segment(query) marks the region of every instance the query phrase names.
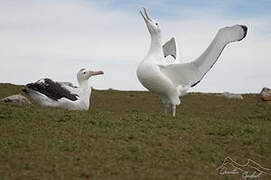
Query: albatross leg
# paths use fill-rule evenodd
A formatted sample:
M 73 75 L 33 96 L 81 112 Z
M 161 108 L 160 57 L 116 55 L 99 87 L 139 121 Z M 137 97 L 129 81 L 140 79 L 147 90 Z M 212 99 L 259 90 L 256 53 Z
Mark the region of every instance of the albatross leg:
M 176 113 L 176 105 L 173 104 L 172 107 L 173 117 L 175 117 Z
M 169 110 L 169 103 L 165 103 L 165 114 L 168 114 Z

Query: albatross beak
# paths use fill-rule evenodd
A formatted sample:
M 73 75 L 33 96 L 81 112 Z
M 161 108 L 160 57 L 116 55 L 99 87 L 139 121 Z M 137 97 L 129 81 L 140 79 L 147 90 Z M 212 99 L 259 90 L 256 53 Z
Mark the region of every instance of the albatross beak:
M 103 74 L 105 73 L 102 71 L 89 71 L 89 75 L 92 76 Z
M 145 17 L 141 10 L 140 9 L 140 13 L 146 22 L 147 20 L 151 22 L 152 22 L 152 20 L 149 15 L 146 9 L 147 8 L 142 8 L 144 9 Z

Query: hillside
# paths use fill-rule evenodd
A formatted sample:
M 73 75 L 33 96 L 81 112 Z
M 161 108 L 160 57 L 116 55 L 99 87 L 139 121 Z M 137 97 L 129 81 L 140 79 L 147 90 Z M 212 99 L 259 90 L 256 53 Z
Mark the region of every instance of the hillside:
M 6 179 L 137 179 L 241 179 L 239 174 L 233 175 L 219 175 L 217 169 L 227 156 L 242 164 L 246 163 L 248 159 L 252 159 L 264 167 L 271 169 L 271 103 L 265 103 L 259 100 L 257 96 L 248 94 L 244 96 L 244 100 L 234 100 L 212 94 L 191 93 L 183 97 L 181 105 L 177 107 L 176 118 L 163 114 L 163 105 L 157 96 L 149 92 L 125 91 L 117 91 L 113 90 L 101 91 L 94 90 L 92 94 L 91 111 L 72 111 L 54 108 L 46 108 L 36 105 L 25 107 L 0 102 L 0 177 Z M 20 93 L 21 86 L 6 84 L 0 84 L 0 99 L 9 95 Z M 271 175 L 262 175 L 260 179 L 271 179 Z

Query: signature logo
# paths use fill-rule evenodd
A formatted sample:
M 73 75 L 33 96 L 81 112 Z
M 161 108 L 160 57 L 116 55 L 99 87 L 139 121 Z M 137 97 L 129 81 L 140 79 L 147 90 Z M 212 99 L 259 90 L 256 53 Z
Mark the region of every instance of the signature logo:
M 220 175 L 234 175 L 239 174 L 245 180 L 249 179 L 258 178 L 264 174 L 271 175 L 271 169 L 265 168 L 261 166 L 261 165 L 250 159 L 248 159 L 247 163 L 243 165 L 240 164 L 236 162 L 229 157 L 226 157 L 224 160 L 222 165 L 217 168 L 217 172 L 218 171 Z

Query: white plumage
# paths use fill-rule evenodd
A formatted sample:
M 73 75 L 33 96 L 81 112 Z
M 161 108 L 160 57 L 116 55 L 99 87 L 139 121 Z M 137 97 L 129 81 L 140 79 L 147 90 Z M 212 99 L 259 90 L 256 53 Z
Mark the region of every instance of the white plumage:
M 247 35 L 247 27 L 243 25 L 237 25 L 230 27 L 225 27 L 219 30 L 214 39 L 209 46 L 200 57 L 193 61 L 188 63 L 181 63 L 179 59 L 177 50 L 178 50 L 175 39 L 169 41 L 163 47 L 161 39 L 161 28 L 158 22 L 152 19 L 144 7 L 145 16 L 140 10 L 140 12 L 145 21 L 151 36 L 151 45 L 147 54 L 137 68 L 137 77 L 144 87 L 159 95 L 162 101 L 165 105 L 165 112 L 167 113 L 169 108 L 169 104 L 172 104 L 173 116 L 175 116 L 176 110 L 176 105 L 180 105 L 180 101 L 179 97 L 186 94 L 187 90 L 191 87 L 195 86 L 199 82 L 215 63 L 226 45 L 232 42 L 241 40 Z M 171 55 L 177 59 L 173 64 L 165 60 L 165 56 Z

